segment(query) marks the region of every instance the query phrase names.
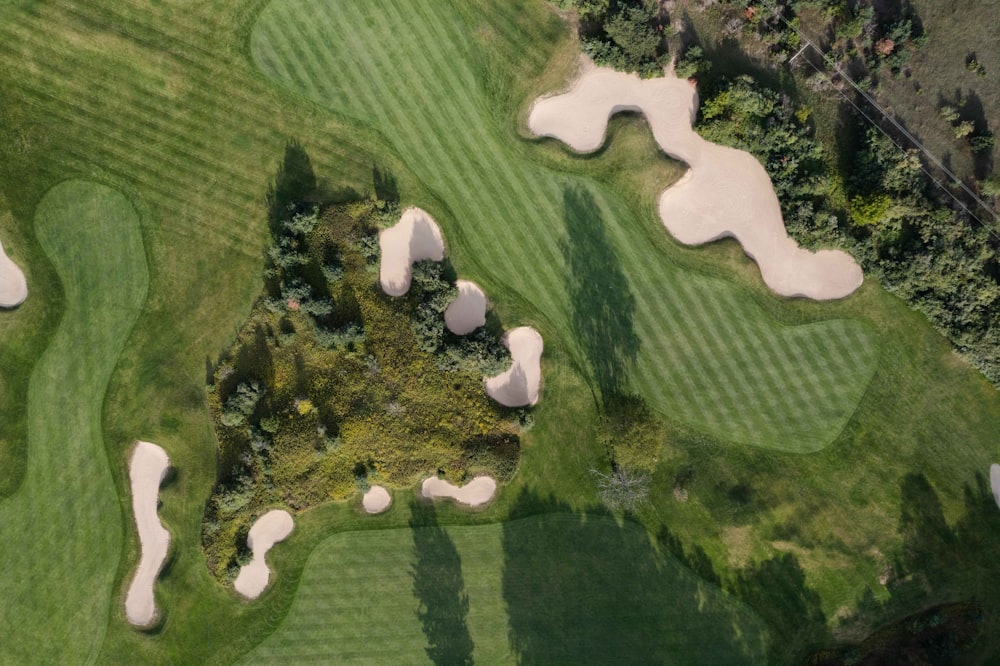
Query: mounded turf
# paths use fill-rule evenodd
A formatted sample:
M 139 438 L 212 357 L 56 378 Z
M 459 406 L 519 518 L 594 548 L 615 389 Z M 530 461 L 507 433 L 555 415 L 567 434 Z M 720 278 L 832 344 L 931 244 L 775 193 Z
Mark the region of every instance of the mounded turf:
M 462 257 L 479 265 L 487 293 L 515 293 L 531 314 L 577 348 L 601 392 L 635 388 L 663 413 L 723 440 L 799 452 L 818 450 L 835 439 L 857 405 L 877 364 L 873 332 L 857 321 L 836 320 L 789 328 L 772 319 L 738 286 L 677 267 L 637 229 L 633 214 L 601 187 L 540 166 L 525 154 L 526 146 L 498 128 L 474 71 L 477 45 L 461 26 L 462 11 L 448 2 L 373 2 L 306 0 L 275 0 L 264 9 L 251 36 L 255 61 L 268 76 L 312 100 L 378 132 L 442 204 L 431 207 L 450 241 L 462 246 Z
M 65 310 L 57 332 L 35 368 L 28 387 L 28 464 L 20 489 L 0 504 L 0 633 L 3 637 L 0 656 L 5 663 L 86 663 L 97 655 L 109 619 L 111 595 L 124 542 L 121 518 L 105 448 L 101 422 L 103 398 L 110 377 L 146 297 L 148 277 L 137 213 L 124 195 L 93 182 L 69 181 L 52 189 L 39 204 L 35 220 L 36 232 L 63 285 Z M 48 638 L 40 639 L 39 628 Z
M 737 664 L 762 662 L 766 634 L 757 615 L 671 559 L 654 551 L 644 530 L 630 522 L 620 526 L 613 518 L 553 513 L 496 524 L 443 528 L 435 526 L 338 534 L 321 543 L 309 558 L 293 605 L 280 627 L 247 658 L 249 664 L 369 663 L 374 664 L 432 663 L 469 663 L 461 658 L 470 655 L 476 663 L 624 663 Z

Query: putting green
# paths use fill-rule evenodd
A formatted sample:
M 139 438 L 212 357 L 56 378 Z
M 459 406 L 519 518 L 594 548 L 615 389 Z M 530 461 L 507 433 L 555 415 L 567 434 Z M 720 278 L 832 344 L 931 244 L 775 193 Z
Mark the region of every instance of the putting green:
M 64 292 L 64 313 L 57 332 L 32 374 L 28 392 L 28 461 L 23 483 L 15 494 L 0 505 L 0 631 L 4 662 L 66 664 L 91 662 L 102 642 L 109 618 L 112 592 L 123 545 L 121 510 L 109 468 L 100 422 L 107 383 L 147 294 L 147 266 L 136 212 L 128 200 L 117 191 L 91 182 L 69 181 L 52 188 L 38 206 L 35 219 L 36 233 L 61 280 Z M 44 628 L 46 640 L 39 640 L 38 628 Z
M 604 517 L 551 513 L 498 524 L 461 527 L 427 527 L 341 533 L 327 539 L 311 554 L 289 613 L 279 627 L 247 658 L 249 664 L 364 663 L 378 664 L 429 663 L 427 648 L 443 663 L 463 663 L 462 656 L 470 656 L 478 663 L 617 663 L 734 664 L 763 662 L 766 634 L 758 617 L 749 609 L 652 548 L 643 528 Z
M 647 234 L 642 222 L 611 189 L 538 164 L 530 144 L 513 138 L 512 119 L 496 118 L 484 83 L 476 76 L 477 39 L 488 39 L 489 27 L 471 35 L 461 23 L 474 8 L 447 0 L 339 0 L 275 0 L 262 11 L 251 37 L 252 56 L 265 75 L 357 125 L 377 132 L 442 205 L 430 208 L 453 246 L 491 298 L 514 303 L 531 317 L 540 329 L 548 346 L 553 332 L 587 366 L 599 392 L 637 390 L 661 412 L 723 440 L 799 452 L 820 450 L 835 439 L 856 408 L 877 364 L 876 339 L 868 326 L 851 320 L 817 321 L 805 326 L 784 326 L 772 318 L 738 285 L 682 269 Z

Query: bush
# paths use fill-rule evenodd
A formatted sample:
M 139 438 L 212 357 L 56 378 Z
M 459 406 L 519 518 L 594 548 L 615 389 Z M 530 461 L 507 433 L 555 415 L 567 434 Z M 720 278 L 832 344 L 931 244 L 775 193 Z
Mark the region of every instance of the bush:
M 222 411 L 221 420 L 224 425 L 232 427 L 246 423 L 247 419 L 254 411 L 263 394 L 259 384 L 256 380 L 239 384 L 233 394 L 228 398 Z

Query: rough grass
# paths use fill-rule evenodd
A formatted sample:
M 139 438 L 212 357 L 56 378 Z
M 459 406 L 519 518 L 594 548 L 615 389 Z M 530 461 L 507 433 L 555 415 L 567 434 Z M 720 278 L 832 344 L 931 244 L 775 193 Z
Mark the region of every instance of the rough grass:
M 126 340 L 146 298 L 148 279 L 137 214 L 129 201 L 116 191 L 90 182 L 72 181 L 57 186 L 40 202 L 34 225 L 39 239 L 65 289 L 65 309 L 59 327 L 32 374 L 27 397 L 28 463 L 19 490 L 0 505 L 0 598 L 0 631 L 3 635 L 3 661 L 65 663 L 93 659 L 101 644 L 109 613 L 109 590 L 114 582 L 123 544 L 123 528 L 105 452 L 100 410 L 106 388 Z M 40 640 L 34 629 L 42 629 L 57 640 Z
M 436 615 L 452 638 L 467 630 L 476 663 L 510 663 L 519 658 L 525 663 L 653 663 L 718 664 L 759 663 L 763 658 L 764 627 L 750 610 L 694 576 L 670 557 L 656 552 L 641 528 L 629 522 L 621 526 L 611 518 L 552 513 L 498 524 L 440 528 L 435 526 L 338 534 L 321 543 L 309 558 L 296 599 L 283 623 L 246 659 L 249 664 L 297 663 L 431 663 L 423 651 L 432 644 L 451 657 L 455 654 L 417 615 L 422 603 L 449 601 L 429 595 L 427 590 L 455 589 L 454 612 Z M 459 599 L 468 598 L 464 611 Z M 439 566 L 426 566 L 428 558 Z
M 84 600 L 98 609 L 65 636 L 103 642 L 100 663 L 231 663 L 274 630 L 288 610 L 310 551 L 331 533 L 406 525 L 406 514 L 395 509 L 375 518 L 357 515 L 353 504 L 332 504 L 299 515 L 294 535 L 273 552 L 275 586 L 253 604 L 243 604 L 210 579 L 199 544 L 204 503 L 215 480 L 215 440 L 205 400 L 205 360 L 228 345 L 258 292 L 266 225 L 263 197 L 289 139 L 301 139 L 318 175 L 339 185 L 367 186 L 373 157 L 396 174 L 405 198 L 423 200 L 444 222 L 452 259 L 460 272 L 484 285 L 508 323 L 538 323 L 546 337 L 545 394 L 525 443 L 517 483 L 553 495 L 581 510 L 595 500 L 590 468 L 604 464 L 596 439 L 591 359 L 575 342 L 567 284 L 536 306 L 512 267 L 492 268 L 476 254 L 484 240 L 467 231 L 469 220 L 500 219 L 500 242 L 529 222 L 552 224 L 544 253 L 562 261 L 564 190 L 550 208 L 528 218 L 480 212 L 470 217 L 462 189 L 424 179 L 448 177 L 481 184 L 480 171 L 510 180 L 484 154 L 437 156 L 463 165 L 415 171 L 395 142 L 407 140 L 406 125 L 381 134 L 329 104 L 313 104 L 258 74 L 249 51 L 251 26 L 265 2 L 55 0 L 0 6 L 0 185 L 5 199 L 0 223 L 34 285 L 31 300 L 14 313 L 0 313 L 0 370 L 4 390 L 0 434 L 11 453 L 3 463 L 3 493 L 17 489 L 28 445 L 27 382 L 66 309 L 55 272 L 32 232 L 36 205 L 51 187 L 71 176 L 94 178 L 126 194 L 138 210 L 150 275 L 150 296 L 103 399 L 107 466 L 120 503 L 101 519 L 125 526 L 124 547 L 111 554 L 118 573 Z M 948 520 L 962 512 L 962 484 L 996 460 L 1000 401 L 995 390 L 957 357 L 919 315 L 871 284 L 843 303 L 821 305 L 775 299 L 761 285 L 758 271 L 733 242 L 696 250 L 677 249 L 655 217 L 655 187 L 680 173 L 658 154 L 642 121 L 627 117 L 612 124 L 610 145 L 592 159 L 568 155 L 556 143 L 518 143 L 517 123 L 527 99 L 561 84 L 575 49 L 564 26 L 547 15 L 541 2 L 459 2 L 441 29 L 423 26 L 447 5 L 429 2 L 419 19 L 409 15 L 414 4 L 397 2 L 389 16 L 404 17 L 390 40 L 370 45 L 376 53 L 434 30 L 454 31 L 467 59 L 454 64 L 483 118 L 474 126 L 521 159 L 538 162 L 524 187 L 552 192 L 546 168 L 595 195 L 618 258 L 653 247 L 674 276 L 696 275 L 740 285 L 741 301 L 767 329 L 828 318 L 860 320 L 877 332 L 878 368 L 859 407 L 833 445 L 808 456 L 726 444 L 676 424 L 641 520 L 653 531 L 667 522 L 689 548 L 701 545 L 721 573 L 793 545 L 828 617 L 859 599 L 868 585 L 884 597 L 877 574 L 899 543 L 900 481 L 907 472 L 924 472 L 939 493 Z M 180 472 L 161 493 L 161 516 L 173 533 L 175 548 L 156 588 L 164 623 L 148 635 L 126 625 L 120 607 L 139 548 L 131 527 L 125 472 L 125 449 L 137 436 L 163 445 Z M 4 566 L 0 661 L 53 661 L 45 651 L 58 627 L 37 614 L 66 608 L 67 595 L 25 585 L 21 569 Z M 63 565 L 68 536 L 52 533 L 53 549 L 0 550 L 0 557 L 32 562 L 29 571 L 46 572 Z M 440 507 L 442 524 L 496 522 L 510 514 L 508 493 L 476 515 Z M 0 507 L 8 524 L 24 529 L 35 510 L 14 497 Z M 673 499 L 674 479 L 689 466 L 694 469 L 686 503 Z M 68 484 L 59 499 L 73 510 L 88 511 L 87 496 Z M 64 455 L 62 440 L 30 435 L 51 455 Z M 421 123 L 429 103 L 405 82 Z M 948 591 L 950 599 L 977 592 L 971 584 Z M 80 361 L 76 344 L 62 350 L 69 363 Z M 749 504 L 729 491 L 749 484 Z M 101 390 L 88 397 L 99 409 Z M 503 262 L 524 260 L 501 252 Z
M 440 219 L 462 267 L 481 279 L 488 293 L 517 294 L 514 309 L 570 345 L 589 369 L 601 394 L 634 388 L 663 413 L 720 439 L 794 451 L 816 451 L 835 439 L 858 403 L 877 362 L 873 332 L 857 321 L 821 321 L 794 328 L 775 321 L 735 285 L 676 268 L 645 235 L 635 233 L 635 215 L 592 183 L 574 181 L 525 157 L 526 144 L 513 143 L 494 123 L 488 86 L 476 83 L 476 50 L 491 37 L 489 27 L 471 35 L 462 26 L 463 12 L 447 3 L 326 3 L 310 0 L 273 2 L 262 13 L 250 41 L 255 60 L 268 76 L 314 101 L 376 131 L 422 181 L 426 194 L 415 202 L 429 207 Z

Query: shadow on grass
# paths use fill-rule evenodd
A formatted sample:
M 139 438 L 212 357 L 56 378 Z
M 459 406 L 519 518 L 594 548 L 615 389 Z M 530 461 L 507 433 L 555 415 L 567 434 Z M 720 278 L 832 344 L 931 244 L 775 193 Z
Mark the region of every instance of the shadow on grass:
M 567 187 L 564 191 L 564 219 L 567 237 L 559 245 L 566 263 L 567 289 L 571 301 L 573 333 L 583 350 L 591 367 L 593 377 L 604 401 L 620 392 L 627 382 L 629 372 L 636 359 L 640 341 L 634 330 L 633 321 L 636 304 L 612 241 L 607 235 L 600 208 L 590 192 L 580 187 Z
M 938 493 L 924 474 L 910 473 L 899 482 L 902 504 L 899 526 L 903 547 L 900 556 L 894 561 L 887 585 L 891 597 L 880 604 L 867 594 L 853 620 L 879 628 L 860 643 L 839 646 L 813 655 L 808 663 L 828 665 L 892 663 L 950 664 L 955 663 L 996 663 L 1000 655 L 1000 531 L 1000 513 L 985 474 L 978 471 L 964 489 L 965 512 L 954 524 L 948 525 Z
M 608 515 L 577 513 L 564 504 L 523 491 L 512 506 L 512 515 L 536 514 L 530 519 L 504 522 L 502 540 L 505 560 L 502 585 L 508 611 L 511 646 L 520 664 L 655 664 L 669 663 L 737 664 L 761 661 L 764 640 L 759 622 L 748 610 L 655 549 L 643 528 L 627 520 L 621 524 Z
M 452 540 L 444 529 L 438 525 L 434 505 L 412 500 L 410 507 L 412 516 L 410 520 L 414 544 L 414 562 L 412 567 L 413 591 L 419 602 L 417 614 L 428 642 L 425 653 L 437 665 L 461 665 L 473 663 L 473 643 L 466 624 L 466 619 L 469 609 L 469 599 L 465 590 L 459 554 Z

